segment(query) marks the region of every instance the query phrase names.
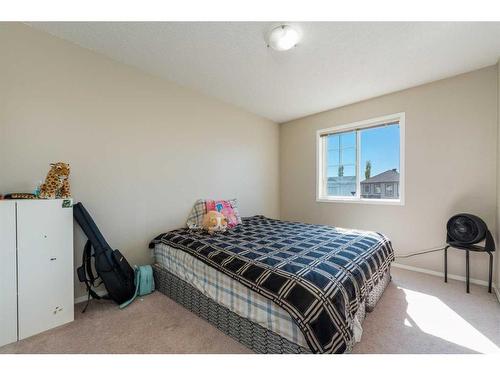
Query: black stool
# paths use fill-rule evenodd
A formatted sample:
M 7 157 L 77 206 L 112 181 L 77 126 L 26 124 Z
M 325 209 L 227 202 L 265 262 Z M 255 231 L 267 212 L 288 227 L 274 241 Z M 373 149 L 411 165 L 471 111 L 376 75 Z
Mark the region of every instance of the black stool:
M 488 253 L 489 255 L 489 269 L 488 292 L 492 294 L 492 278 L 493 260 L 493 256 L 492 252 L 488 250 L 484 247 L 476 245 L 471 245 L 466 247 L 455 245 L 447 245 L 444 250 L 444 281 L 447 282 L 447 251 L 450 247 L 466 251 L 466 292 L 470 294 L 470 276 L 469 255 L 469 251 Z

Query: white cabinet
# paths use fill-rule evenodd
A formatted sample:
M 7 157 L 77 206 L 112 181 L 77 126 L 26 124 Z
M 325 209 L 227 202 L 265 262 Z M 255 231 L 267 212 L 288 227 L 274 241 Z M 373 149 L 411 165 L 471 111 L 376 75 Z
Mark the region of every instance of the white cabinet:
M 16 259 L 16 206 L 14 201 L 0 201 L 0 346 L 17 340 L 17 282 Z
M 73 282 L 73 216 L 71 207 L 63 207 L 63 200 L 39 200 L 29 201 L 17 201 L 17 245 L 18 267 L 18 308 L 19 340 L 73 320 L 74 313 Z
M 2 284 L 2 293 L 7 289 L 17 291 L 15 326 L 16 330 L 15 339 L 22 339 L 71 321 L 74 317 L 73 274 L 73 223 L 71 202 L 67 200 L 19 200 L 15 201 L 0 201 L 2 220 L 14 221 L 14 259 L 17 259 L 17 276 L 12 286 Z M 8 206 L 12 208 L 14 203 L 14 211 L 3 208 Z M 2 318 L 1 327 L 1 333 L 4 329 L 4 322 Z M 2 254 L 6 251 L 2 240 Z M 13 326 L 5 320 L 5 326 Z M 14 219 L 7 219 L 13 213 Z M 5 238 L 12 238 L 11 233 Z M 7 342 L 13 341 L 11 336 Z

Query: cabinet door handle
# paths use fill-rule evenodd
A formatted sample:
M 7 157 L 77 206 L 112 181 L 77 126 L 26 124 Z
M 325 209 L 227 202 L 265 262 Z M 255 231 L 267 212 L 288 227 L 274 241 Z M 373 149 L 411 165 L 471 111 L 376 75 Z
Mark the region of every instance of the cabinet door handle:
M 49 261 L 54 261 L 58 258 L 54 257 L 49 259 L 51 260 Z
M 56 306 L 53 312 L 53 314 L 56 314 L 63 311 L 63 307 Z

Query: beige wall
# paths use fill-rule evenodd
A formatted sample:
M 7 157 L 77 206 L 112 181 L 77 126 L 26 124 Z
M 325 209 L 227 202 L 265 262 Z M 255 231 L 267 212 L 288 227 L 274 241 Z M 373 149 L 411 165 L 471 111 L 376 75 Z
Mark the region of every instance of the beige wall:
M 84 202 L 111 245 L 122 250 L 133 265 L 152 261 L 147 244 L 157 234 L 183 225 L 193 202 L 200 197 L 239 198 L 242 215 L 262 214 L 278 217 L 278 162 L 279 128 L 277 124 L 154 77 L 62 40 L 20 24 L 0 24 L 0 192 L 31 191 L 37 182 L 44 178 L 50 161 L 68 161 L 72 168 L 71 183 L 75 200 Z M 83 237 L 78 227 L 75 231 L 75 262 L 80 263 Z M 77 282 L 77 296 L 84 294 Z
M 392 239 L 396 254 L 404 254 L 441 245 L 445 240 L 445 225 L 450 215 L 461 212 L 471 212 L 483 218 L 492 229 L 496 228 L 496 192 L 497 104 L 497 67 L 493 66 L 466 74 L 402 91 L 293 121 L 280 125 L 280 203 L 282 219 L 299 220 L 308 222 L 379 231 L 385 233 Z M 316 203 L 315 198 L 315 130 L 398 112 L 406 112 L 406 186 L 404 206 L 389 206 L 347 203 Z M 405 264 L 437 271 L 443 270 L 442 252 L 397 261 Z M 483 255 L 472 255 L 471 277 L 487 280 L 487 257 Z M 452 249 L 449 259 L 449 273 L 464 275 L 465 253 Z
M 274 217 L 279 216 L 278 193 L 282 218 L 381 231 L 390 236 L 399 255 L 442 244 L 445 236 L 444 224 L 451 214 L 465 210 L 479 215 L 500 232 L 500 210 L 496 210 L 500 187 L 500 152 L 497 161 L 499 88 L 497 67 L 492 67 L 300 119 L 278 126 L 271 122 L 149 75 L 23 25 L 2 23 L 0 29 L 0 192 L 29 191 L 45 176 L 49 162 L 63 160 L 72 165 L 71 183 L 75 200 L 85 203 L 112 246 L 122 249 L 132 263 L 146 263 L 152 261 L 146 244 L 156 234 L 182 225 L 194 200 L 199 197 L 238 197 L 243 215 L 261 213 Z M 406 112 L 406 203 L 404 207 L 315 202 L 315 130 L 402 111 Z M 397 262 L 442 271 L 441 254 L 430 254 Z M 472 277 L 486 280 L 486 256 L 473 256 Z M 463 253 L 455 252 L 450 255 L 450 273 L 464 274 Z M 84 239 L 78 227 L 75 232 L 75 261 L 79 262 Z M 278 192 L 278 162 L 280 157 L 280 188 Z M 500 260 L 496 278 L 500 284 Z M 78 297 L 83 291 L 76 282 Z
M 498 135 L 497 146 L 497 209 L 497 234 L 496 241 L 497 247 L 500 247 L 500 59 L 497 65 L 498 77 L 497 85 L 497 101 L 498 99 L 497 108 Z M 497 293 L 500 293 L 500 248 L 497 248 L 496 256 L 497 260 L 496 266 L 497 266 L 496 278 L 497 284 Z

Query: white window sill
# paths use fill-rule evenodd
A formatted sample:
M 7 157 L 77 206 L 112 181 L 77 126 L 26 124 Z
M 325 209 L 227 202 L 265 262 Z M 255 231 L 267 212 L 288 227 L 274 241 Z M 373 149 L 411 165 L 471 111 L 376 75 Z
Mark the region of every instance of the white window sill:
M 327 203 L 349 203 L 366 204 L 383 205 L 387 205 L 404 206 L 404 201 L 401 199 L 371 199 L 353 198 L 345 197 L 347 198 L 337 197 L 321 197 L 316 199 L 316 202 Z

